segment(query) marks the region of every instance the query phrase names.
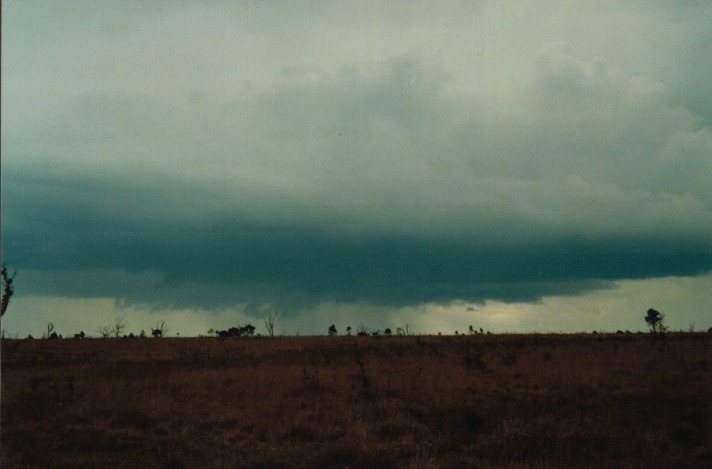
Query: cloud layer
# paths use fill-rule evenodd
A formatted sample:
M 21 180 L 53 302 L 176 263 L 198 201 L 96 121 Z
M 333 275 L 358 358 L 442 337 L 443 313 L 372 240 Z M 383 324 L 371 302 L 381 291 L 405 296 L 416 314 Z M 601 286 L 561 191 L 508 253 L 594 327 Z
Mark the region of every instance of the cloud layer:
M 712 86 L 711 7 L 701 4 L 573 6 L 553 1 L 531 5 L 505 2 L 387 3 L 301 6 L 244 2 L 237 5 L 187 3 L 173 6 L 121 4 L 99 6 L 72 2 L 5 2 L 3 6 L 2 193 L 3 262 L 33 274 L 25 294 L 118 299 L 121 304 L 143 304 L 163 308 L 240 308 L 255 312 L 268 304 L 292 314 L 328 302 L 396 307 L 492 300 L 533 301 L 552 294 L 572 294 L 611 285 L 611 280 L 698 274 L 712 269 Z

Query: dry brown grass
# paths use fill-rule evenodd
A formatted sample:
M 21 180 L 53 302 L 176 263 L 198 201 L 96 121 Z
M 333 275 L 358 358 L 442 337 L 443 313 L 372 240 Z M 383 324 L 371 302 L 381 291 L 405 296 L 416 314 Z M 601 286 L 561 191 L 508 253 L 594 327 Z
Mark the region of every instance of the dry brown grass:
M 712 334 L 672 334 L 656 341 L 645 335 L 515 335 L 427 337 L 321 337 L 158 339 L 12 340 L 2 341 L 2 467 L 326 467 L 543 467 L 712 467 Z

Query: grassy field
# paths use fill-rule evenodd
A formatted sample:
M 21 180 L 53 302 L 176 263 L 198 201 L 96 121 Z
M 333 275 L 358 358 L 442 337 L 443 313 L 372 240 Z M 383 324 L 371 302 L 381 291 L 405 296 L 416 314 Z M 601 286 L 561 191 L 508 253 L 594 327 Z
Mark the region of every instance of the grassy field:
M 649 335 L 531 335 L 506 335 L 373 337 L 305 337 L 245 338 L 2 340 L 2 467 L 249 467 L 253 468 L 402 467 L 491 467 L 495 468 L 620 467 L 712 467 L 712 334 L 670 334 L 654 341 Z

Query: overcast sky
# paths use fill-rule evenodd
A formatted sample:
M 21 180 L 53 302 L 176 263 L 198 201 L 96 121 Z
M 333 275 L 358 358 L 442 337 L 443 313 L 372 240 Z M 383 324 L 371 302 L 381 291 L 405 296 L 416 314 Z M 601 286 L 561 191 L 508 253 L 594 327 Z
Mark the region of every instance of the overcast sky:
M 644 314 L 650 306 L 665 312 L 673 329 L 708 329 L 712 320 L 712 2 L 530 1 L 252 1 L 6 1 L 2 5 L 2 260 L 16 275 L 16 294 L 2 323 L 8 334 L 39 335 L 49 320 L 63 333 L 90 332 L 118 317 L 125 317 L 133 333 L 166 319 L 173 334 L 196 335 L 250 321 L 264 334 L 262 317 L 278 311 L 277 333 L 324 334 L 330 324 L 378 329 L 409 324 L 419 333 L 451 333 L 471 325 L 495 331 L 560 331 L 645 329 Z

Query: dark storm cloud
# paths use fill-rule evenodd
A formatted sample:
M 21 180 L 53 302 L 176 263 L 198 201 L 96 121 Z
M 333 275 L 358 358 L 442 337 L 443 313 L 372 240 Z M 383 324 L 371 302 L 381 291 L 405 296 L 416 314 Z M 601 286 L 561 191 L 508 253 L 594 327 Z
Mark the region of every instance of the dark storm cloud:
M 324 301 L 400 306 L 457 299 L 478 302 L 489 298 L 507 301 L 534 301 L 548 294 L 571 294 L 605 286 L 609 280 L 672 275 L 689 275 L 712 269 L 712 251 L 700 242 L 648 238 L 614 239 L 552 239 L 534 242 L 499 243 L 495 241 L 422 239 L 388 234 L 354 238 L 323 230 L 277 223 L 269 225 L 243 220 L 194 222 L 121 218 L 105 215 L 94 209 L 82 209 L 47 200 L 44 194 L 34 197 L 27 190 L 32 181 L 9 178 L 11 187 L 24 187 L 24 198 L 11 191 L 8 195 L 13 201 L 3 208 L 12 221 L 22 213 L 31 215 L 28 225 L 13 224 L 3 235 L 3 251 L 12 253 L 13 265 L 22 270 L 45 271 L 41 283 L 23 286 L 26 294 L 90 297 L 114 297 L 124 304 L 138 303 L 160 308 L 195 306 L 210 309 L 246 304 L 246 311 L 257 311 L 264 304 L 272 304 L 287 313 Z M 76 183 L 64 182 L 76 190 Z
M 617 279 L 694 274 L 712 269 L 712 137 L 709 76 L 710 6 L 691 3 L 683 10 L 652 6 L 571 7 L 565 2 L 538 2 L 536 7 L 505 2 L 437 2 L 437 7 L 348 3 L 337 8 L 245 3 L 238 7 L 187 2 L 173 8 L 106 6 L 72 8 L 72 4 L 9 2 L 3 5 L 2 194 L 3 261 L 32 275 L 22 294 L 116 298 L 122 304 L 140 303 L 160 308 L 246 306 L 252 312 L 269 303 L 289 312 L 325 301 L 397 306 L 458 300 L 534 301 L 546 295 L 580 293 L 605 286 Z

